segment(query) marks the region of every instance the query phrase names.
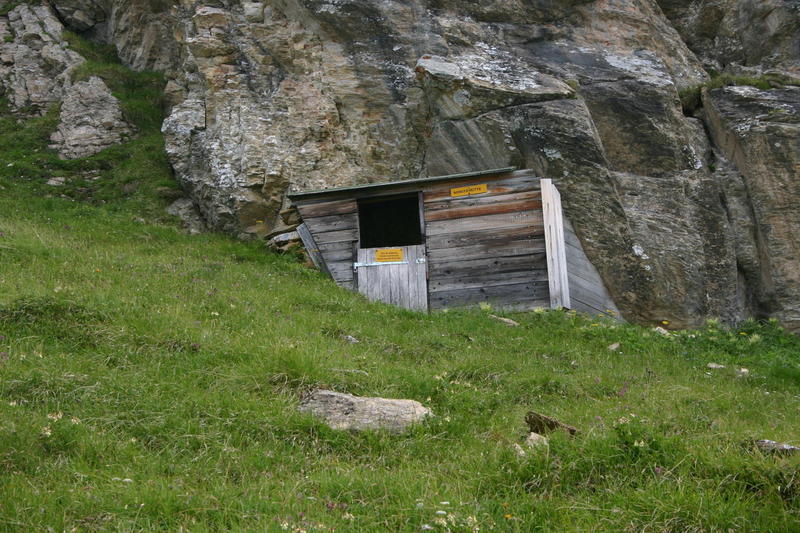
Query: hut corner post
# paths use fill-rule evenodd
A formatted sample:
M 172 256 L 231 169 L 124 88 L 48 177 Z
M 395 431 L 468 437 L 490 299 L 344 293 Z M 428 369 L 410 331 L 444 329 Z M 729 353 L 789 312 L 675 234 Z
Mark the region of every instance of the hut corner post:
M 541 189 L 546 250 L 550 300 L 550 304 L 553 309 L 571 307 L 566 256 L 563 219 L 560 194 L 550 179 L 541 179 Z

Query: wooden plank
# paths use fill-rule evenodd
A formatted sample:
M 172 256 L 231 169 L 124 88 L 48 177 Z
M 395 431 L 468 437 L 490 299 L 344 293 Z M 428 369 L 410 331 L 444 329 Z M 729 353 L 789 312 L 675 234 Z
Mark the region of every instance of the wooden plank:
M 525 191 L 506 194 L 494 195 L 484 195 L 455 198 L 448 198 L 444 200 L 424 202 L 424 207 L 425 211 L 431 212 L 463 206 L 471 206 L 471 207 L 501 203 L 536 199 L 541 201 L 541 192 L 538 186 Z
M 544 239 L 534 239 L 510 240 L 506 242 L 498 242 L 487 244 L 481 244 L 451 248 L 438 249 L 428 250 L 428 259 L 432 262 L 436 262 L 458 260 L 468 260 L 473 259 L 522 255 L 545 252 L 545 244 Z
M 355 200 L 349 198 L 342 200 L 318 200 L 306 202 L 296 201 L 295 204 L 303 219 L 310 218 L 334 215 L 348 214 L 357 212 L 357 204 Z
M 607 312 L 604 310 L 600 310 L 595 306 L 585 302 L 581 301 L 580 298 L 574 297 L 572 299 L 572 309 L 585 313 L 592 315 L 604 314 Z
M 499 228 L 483 231 L 471 231 L 430 236 L 426 240 L 426 245 L 428 250 L 434 250 L 481 244 L 503 243 L 512 240 L 535 239 L 533 238 L 544 239 L 544 230 L 542 225 L 537 226 L 520 226 L 509 228 Z
M 358 236 L 356 229 L 350 229 L 346 230 L 336 231 L 318 233 L 314 233 L 315 239 L 319 246 L 322 246 L 327 244 L 345 242 L 355 242 Z
M 429 261 L 428 270 L 431 281 L 444 278 L 479 274 L 488 272 L 499 273 L 515 272 L 546 268 L 546 256 L 543 252 L 536 254 L 522 255 L 507 257 L 493 257 L 469 260 L 435 261 Z
M 536 270 L 530 270 L 498 274 L 493 272 L 487 273 L 448 277 L 437 278 L 429 281 L 429 290 L 431 294 L 441 291 L 446 291 L 455 290 L 525 283 L 530 281 L 541 282 L 547 281 L 547 273 L 546 269 L 538 269 Z
M 567 276 L 567 263 L 565 251 L 563 222 L 560 195 L 550 179 L 541 179 L 542 190 L 543 212 L 549 281 L 550 302 L 551 308 L 570 307 L 569 290 L 569 284 Z
M 537 199 L 528 199 L 514 202 L 504 202 L 484 205 L 472 206 L 454 206 L 448 209 L 441 209 L 434 211 L 430 211 L 426 210 L 426 222 L 457 219 L 487 215 L 541 210 L 542 206 L 541 200 Z
M 353 280 L 353 267 L 352 262 L 341 262 L 337 263 L 329 263 L 328 268 L 332 276 L 337 282 L 342 281 L 349 281 Z
M 303 218 L 304 223 L 308 226 L 311 232 L 315 234 L 332 231 L 337 231 L 357 228 L 358 224 L 357 214 L 354 213 L 350 214 L 335 215 L 320 217 L 313 217 Z
M 461 187 L 470 184 L 488 184 L 488 192 L 470 198 L 475 198 L 509 194 L 539 189 L 539 179 L 530 173 L 492 179 L 488 177 L 465 178 L 457 180 L 433 184 L 423 187 L 425 203 L 458 200 L 466 197 L 451 197 L 451 189 Z
M 342 262 L 353 263 L 355 259 L 353 255 L 352 246 L 347 246 L 336 249 L 324 251 L 321 251 L 323 257 L 327 263 Z M 348 242 L 343 244 L 349 244 Z
M 488 229 L 530 227 L 543 224 L 542 211 L 523 211 L 523 212 L 478 216 L 453 220 L 430 221 L 426 223 L 426 231 L 428 236 L 432 236 L 469 231 L 488 230 Z
M 304 246 L 315 267 L 328 275 L 330 275 L 326 262 L 311 233 L 305 224 L 300 224 L 296 230 L 300 236 Z
M 607 299 L 604 294 L 596 292 L 596 286 L 587 286 L 581 283 L 582 280 L 576 277 L 570 276 L 570 284 L 571 297 L 575 297 L 586 303 L 593 305 L 604 312 L 610 308 L 607 304 Z
M 427 294 L 426 263 L 417 261 L 425 256 L 424 244 L 400 247 L 403 257 L 402 264 L 396 264 L 389 262 L 382 264 L 376 260 L 376 251 L 383 248 L 373 248 L 359 249 L 357 253 L 358 263 L 362 264 L 357 271 L 357 286 L 359 291 L 371 301 L 380 301 L 405 308 L 426 311 L 428 306 Z
M 497 306 L 516 305 L 523 303 L 533 304 L 537 303 L 546 307 L 549 303 L 548 284 L 544 281 L 532 281 L 530 282 L 497 286 L 455 290 L 430 293 L 431 308 L 443 308 L 475 305 L 484 302 Z

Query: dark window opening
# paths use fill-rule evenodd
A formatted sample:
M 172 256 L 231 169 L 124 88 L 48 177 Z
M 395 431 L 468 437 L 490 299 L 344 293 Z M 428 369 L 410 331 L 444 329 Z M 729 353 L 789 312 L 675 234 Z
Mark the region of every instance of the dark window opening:
M 419 198 L 416 193 L 411 196 L 358 200 L 358 207 L 360 238 L 360 248 L 366 248 L 419 245 L 423 243 L 423 237 L 421 232 Z

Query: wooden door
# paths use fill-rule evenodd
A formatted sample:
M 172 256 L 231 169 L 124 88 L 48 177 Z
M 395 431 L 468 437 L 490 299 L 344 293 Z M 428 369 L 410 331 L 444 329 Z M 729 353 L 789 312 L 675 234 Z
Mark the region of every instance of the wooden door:
M 358 249 L 357 262 L 354 266 L 359 291 L 372 301 L 380 301 L 412 310 L 427 311 L 428 307 L 427 282 L 427 270 L 425 248 L 425 244 L 406 246 Z

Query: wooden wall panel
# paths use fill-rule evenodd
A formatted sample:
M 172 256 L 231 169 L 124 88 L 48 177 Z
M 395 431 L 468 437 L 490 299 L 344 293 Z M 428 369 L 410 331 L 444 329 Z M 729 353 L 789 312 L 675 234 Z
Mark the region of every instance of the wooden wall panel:
M 568 219 L 563 218 L 568 279 L 570 287 L 571 303 L 573 309 L 591 314 L 607 313 L 609 310 L 619 317 L 618 310 L 606 288 L 601 277 L 584 252 L 580 241 L 577 237 L 571 224 Z
M 529 171 L 523 171 L 492 181 L 479 176 L 470 182 L 461 181 L 438 183 L 423 189 L 429 282 L 430 308 L 435 309 L 475 305 L 484 302 L 500 308 L 528 309 L 549 305 L 540 186 L 539 180 Z M 460 197 L 451 197 L 451 188 L 486 185 L 486 192 Z
M 352 290 L 354 286 L 353 264 L 354 260 L 354 248 L 358 238 L 357 203 L 352 199 L 328 201 L 316 200 L 307 202 L 299 201 L 295 202 L 305 224 L 313 236 L 320 254 L 329 272 L 338 285 Z

